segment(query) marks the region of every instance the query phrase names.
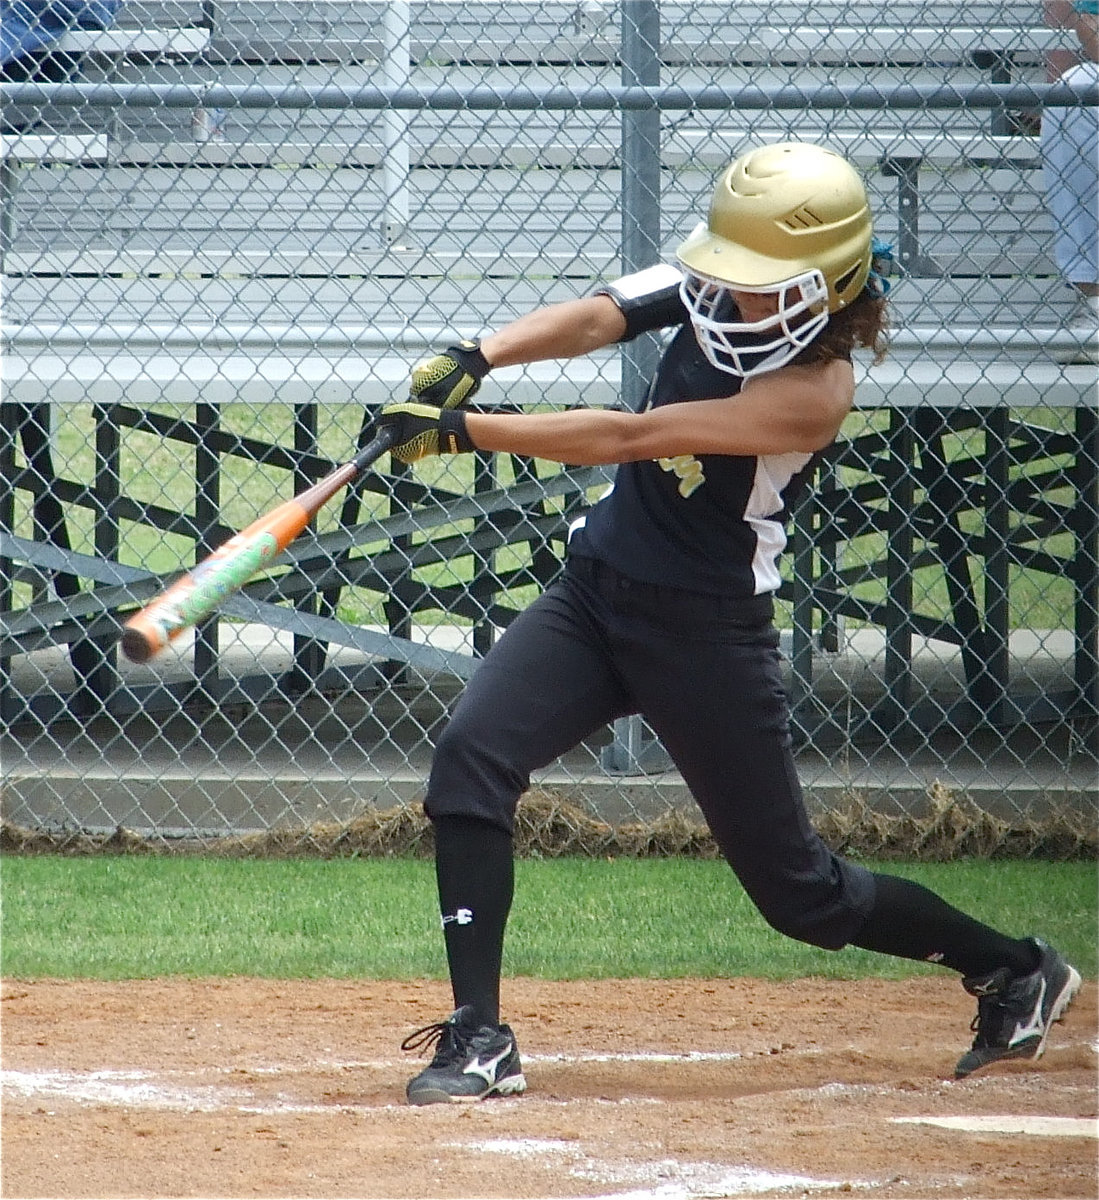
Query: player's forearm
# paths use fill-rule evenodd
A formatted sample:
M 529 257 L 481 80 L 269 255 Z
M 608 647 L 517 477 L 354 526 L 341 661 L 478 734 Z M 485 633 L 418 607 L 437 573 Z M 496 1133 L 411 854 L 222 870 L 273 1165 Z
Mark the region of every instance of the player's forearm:
M 633 457 L 636 444 L 630 433 L 638 418 L 636 414 L 612 410 L 581 409 L 554 413 L 496 414 L 469 412 L 465 417 L 468 434 L 478 448 L 496 452 L 511 453 L 574 465 L 594 465 L 621 462 Z
M 465 415 L 467 434 L 477 448 L 581 465 L 607 464 L 701 454 L 760 455 L 816 452 L 831 443 L 851 405 L 854 379 L 850 364 L 839 361 L 805 368 L 791 367 L 749 384 L 738 396 L 656 407 L 640 413 L 617 410 L 578 409 L 554 413 L 487 414 L 470 412 Z
M 664 409 L 635 413 L 621 410 L 575 409 L 553 413 L 514 413 L 496 414 L 468 412 L 464 417 L 468 434 L 477 448 L 496 452 L 511 453 L 574 465 L 600 465 L 642 460 L 693 452 L 704 437 L 704 431 L 695 427 L 686 406 L 671 406 Z
M 625 332 L 625 320 L 617 306 L 608 296 L 593 296 L 549 306 L 527 314 L 481 340 L 481 350 L 488 362 L 494 367 L 581 356 L 617 341 Z

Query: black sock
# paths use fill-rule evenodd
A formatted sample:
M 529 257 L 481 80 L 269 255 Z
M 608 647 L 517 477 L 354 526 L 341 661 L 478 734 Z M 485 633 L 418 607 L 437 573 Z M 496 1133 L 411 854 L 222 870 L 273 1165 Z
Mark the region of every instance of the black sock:
M 961 972 L 965 976 L 982 976 L 1007 965 L 1015 975 L 1026 975 L 1037 966 L 1034 946 L 1029 940 L 1010 938 L 954 908 L 924 886 L 899 877 L 875 873 L 876 893 L 875 906 L 865 925 L 851 944 L 861 948 L 915 960 L 934 962 Z
M 455 1007 L 472 1004 L 484 1024 L 499 1024 L 499 996 L 503 941 L 513 894 L 514 870 L 512 836 L 497 826 L 477 818 L 441 816 L 434 820 L 436 843 L 436 872 L 445 942 Z

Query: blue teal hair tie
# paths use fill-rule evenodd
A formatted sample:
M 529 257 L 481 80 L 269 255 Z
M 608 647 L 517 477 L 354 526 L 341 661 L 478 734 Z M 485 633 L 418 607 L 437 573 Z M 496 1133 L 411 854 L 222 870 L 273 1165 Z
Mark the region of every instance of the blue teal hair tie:
M 890 291 L 891 287 L 888 277 L 894 273 L 895 260 L 893 252 L 893 245 L 874 237 L 871 246 L 871 265 L 867 282 L 883 297 Z
M 1099 0 L 1074 0 L 1073 7 L 1077 13 L 1095 15 L 1099 15 Z

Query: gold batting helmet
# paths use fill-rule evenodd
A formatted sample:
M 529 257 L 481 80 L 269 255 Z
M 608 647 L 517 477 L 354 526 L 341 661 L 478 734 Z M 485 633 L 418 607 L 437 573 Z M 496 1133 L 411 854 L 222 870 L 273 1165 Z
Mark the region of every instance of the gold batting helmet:
M 713 193 L 707 222 L 700 224 L 676 251 L 686 275 L 681 292 L 703 349 L 714 364 L 739 376 L 783 366 L 822 330 L 830 315 L 853 301 L 865 286 L 871 266 L 872 222 L 864 184 L 855 169 L 835 152 L 814 144 L 787 142 L 758 147 L 737 158 L 722 174 Z M 769 294 L 779 298 L 775 317 L 749 324 L 740 320 L 730 297 L 732 290 Z M 736 345 L 745 335 L 751 344 L 747 353 Z

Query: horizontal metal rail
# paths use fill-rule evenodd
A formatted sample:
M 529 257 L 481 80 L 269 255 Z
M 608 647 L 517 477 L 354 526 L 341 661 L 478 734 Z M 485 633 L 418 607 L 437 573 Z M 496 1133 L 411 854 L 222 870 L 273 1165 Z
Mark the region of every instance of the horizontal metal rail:
M 74 323 L 3 324 L 0 333 L 5 349 L 22 353 L 77 348 L 88 349 L 239 350 L 309 350 L 420 351 L 434 347 L 453 337 L 453 331 L 444 327 L 380 326 L 280 325 L 113 324 L 109 326 Z M 912 326 L 893 330 L 889 344 L 896 350 L 942 349 L 1020 350 L 1025 351 L 1077 348 L 1086 340 L 1083 333 L 1058 328 Z
M 411 87 L 279 85 L 68 83 L 0 83 L 0 102 L 11 105 L 116 108 L 138 107 L 195 108 L 433 110 L 604 110 L 759 110 L 842 109 L 854 110 L 999 109 L 1014 107 L 1074 107 L 1099 105 L 1099 83 L 1078 87 L 1059 82 L 1044 84 L 901 84 L 891 88 L 872 85 L 756 86 L 682 88 L 678 86 L 596 86 L 580 89 L 558 86 L 532 88 L 440 87 L 423 90 Z

